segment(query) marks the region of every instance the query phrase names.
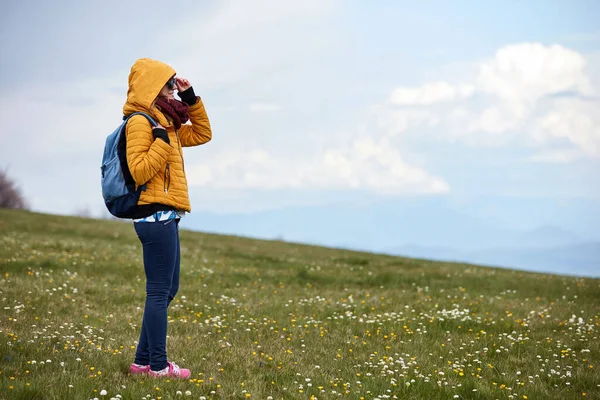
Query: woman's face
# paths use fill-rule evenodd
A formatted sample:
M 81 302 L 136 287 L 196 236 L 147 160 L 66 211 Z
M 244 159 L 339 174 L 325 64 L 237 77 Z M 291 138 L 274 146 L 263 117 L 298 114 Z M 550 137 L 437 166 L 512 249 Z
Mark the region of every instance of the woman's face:
M 159 94 L 159 97 L 162 97 L 170 100 L 175 98 L 174 97 L 174 93 L 176 88 L 176 83 L 175 77 L 173 77 L 164 85 Z

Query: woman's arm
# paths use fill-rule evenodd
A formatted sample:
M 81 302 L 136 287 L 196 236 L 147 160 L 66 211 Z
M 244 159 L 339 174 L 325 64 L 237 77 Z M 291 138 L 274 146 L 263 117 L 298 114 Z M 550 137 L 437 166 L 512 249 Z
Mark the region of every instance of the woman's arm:
M 179 135 L 182 147 L 188 147 L 200 145 L 209 142 L 212 137 L 212 133 L 210 123 L 204 106 L 201 99 L 197 97 L 196 102 L 189 110 L 191 125 L 186 124 L 182 125 L 179 131 Z
M 168 158 L 173 148 L 168 142 L 168 136 L 160 135 L 160 127 L 157 135 L 153 135 L 153 131 L 148 121 L 143 115 L 135 115 L 129 120 L 126 127 L 126 150 L 128 167 L 137 186 L 144 184 L 154 177 L 158 171 L 165 167 Z
M 177 78 L 178 95 L 182 100 L 190 106 L 189 112 L 191 125 L 182 125 L 178 132 L 182 147 L 188 147 L 200 145 L 206 143 L 212 139 L 212 133 L 210 123 L 203 103 L 200 97 L 196 96 L 191 85 L 187 79 Z

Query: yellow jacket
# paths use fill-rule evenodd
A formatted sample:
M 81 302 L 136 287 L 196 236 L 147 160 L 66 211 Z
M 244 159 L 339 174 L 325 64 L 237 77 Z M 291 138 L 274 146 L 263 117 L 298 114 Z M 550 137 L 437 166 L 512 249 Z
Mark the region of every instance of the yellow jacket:
M 197 101 L 189 110 L 191 125 L 185 124 L 176 130 L 171 120 L 154 105 L 154 101 L 165 84 L 176 73 L 173 68 L 159 61 L 143 58 L 136 61 L 130 71 L 127 99 L 122 111 L 126 116 L 136 112 L 145 112 L 168 131 L 170 144 L 160 139 L 155 140 L 152 131 L 152 127 L 147 119 L 139 114 L 129 119 L 126 129 L 126 146 L 127 162 L 132 176 L 137 186 L 146 184 L 146 190 L 141 193 L 138 205 L 147 206 L 149 210 L 155 208 L 157 203 L 168 208 L 191 212 L 187 181 L 185 173 L 182 147 L 189 147 L 204 144 L 211 140 L 212 134 L 209 120 L 201 99 L 197 96 Z

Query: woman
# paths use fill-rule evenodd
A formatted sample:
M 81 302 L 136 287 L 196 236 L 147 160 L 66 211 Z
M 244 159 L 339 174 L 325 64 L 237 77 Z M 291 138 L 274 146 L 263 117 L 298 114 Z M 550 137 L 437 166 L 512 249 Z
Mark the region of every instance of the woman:
M 142 244 L 146 282 L 146 300 L 140 337 L 134 361 L 130 366 L 130 373 L 188 379 L 190 372 L 167 360 L 166 344 L 167 328 L 167 308 L 178 291 L 180 270 L 180 247 L 178 229 L 179 219 L 187 212 L 191 211 L 184 165 L 182 147 L 196 146 L 209 142 L 212 137 L 211 127 L 202 101 L 195 93 L 189 81 L 175 76 L 174 69 L 159 61 L 143 58 L 136 61 L 131 69 L 127 99 L 123 109 L 125 117 L 137 111 L 146 113 L 158 124 L 154 129 L 144 115 L 135 115 L 128 120 L 126 131 L 126 151 L 128 167 L 137 187 L 146 184 L 146 189 L 141 194 L 138 204 L 140 218 L 134 219 L 134 227 Z M 181 101 L 174 99 L 175 88 Z M 190 119 L 191 125 L 185 123 Z

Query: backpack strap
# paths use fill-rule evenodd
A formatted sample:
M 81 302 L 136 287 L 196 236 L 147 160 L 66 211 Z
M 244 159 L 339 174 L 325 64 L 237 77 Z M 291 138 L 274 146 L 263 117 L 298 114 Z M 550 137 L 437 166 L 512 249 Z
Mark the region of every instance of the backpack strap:
M 142 112 L 135 112 L 127 116 L 123 116 L 124 123 L 123 124 L 123 135 L 125 131 L 125 126 L 129 119 L 135 115 L 141 115 L 145 116 L 148 121 L 149 121 L 152 127 L 156 127 L 157 123 L 147 114 Z M 146 189 L 146 184 L 144 183 L 145 184 L 138 186 L 138 191 L 145 191 Z M 131 176 L 128 170 L 127 169 L 127 173 L 131 179 L 132 180 Z
M 141 112 L 135 112 L 127 116 L 123 116 L 123 119 L 126 123 L 132 116 L 137 115 L 141 115 L 145 116 L 152 126 L 156 128 L 157 124 L 148 114 Z

